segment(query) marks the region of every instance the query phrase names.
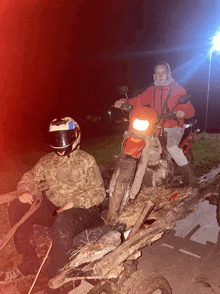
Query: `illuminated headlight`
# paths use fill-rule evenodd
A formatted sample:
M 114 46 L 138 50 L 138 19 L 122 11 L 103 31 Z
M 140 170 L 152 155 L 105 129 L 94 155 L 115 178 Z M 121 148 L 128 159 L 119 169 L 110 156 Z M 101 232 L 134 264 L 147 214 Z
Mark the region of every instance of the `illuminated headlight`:
M 143 120 L 135 119 L 133 123 L 133 128 L 139 131 L 145 131 L 147 130 L 149 126 L 149 122 L 147 120 Z

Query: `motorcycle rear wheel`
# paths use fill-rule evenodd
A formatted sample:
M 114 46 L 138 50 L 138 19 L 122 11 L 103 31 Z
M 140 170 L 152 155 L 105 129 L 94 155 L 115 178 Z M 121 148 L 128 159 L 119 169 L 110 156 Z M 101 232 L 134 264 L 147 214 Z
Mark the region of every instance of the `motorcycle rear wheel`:
M 134 178 L 136 168 L 136 164 L 137 164 L 135 159 L 131 157 L 127 157 L 127 158 L 118 161 L 118 163 L 117 163 L 110 182 L 110 190 L 111 192 L 108 212 L 107 217 L 106 219 L 107 223 L 114 223 L 115 220 L 117 220 L 118 216 L 123 208 L 127 203 Z

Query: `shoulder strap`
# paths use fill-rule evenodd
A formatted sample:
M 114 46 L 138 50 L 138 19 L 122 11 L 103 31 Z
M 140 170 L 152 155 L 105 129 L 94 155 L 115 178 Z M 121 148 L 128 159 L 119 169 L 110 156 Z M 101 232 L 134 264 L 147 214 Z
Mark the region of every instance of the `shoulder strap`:
M 176 107 L 180 105 L 179 101 L 172 109 L 171 112 L 173 112 L 173 111 Z
M 169 109 L 167 103 L 169 99 L 171 96 L 172 88 L 170 84 L 170 89 L 164 104 L 161 112 L 162 114 L 164 110 L 166 107 L 166 113 L 169 113 Z
M 153 110 L 155 107 L 155 94 L 156 90 L 154 86 L 154 88 L 153 101 Z

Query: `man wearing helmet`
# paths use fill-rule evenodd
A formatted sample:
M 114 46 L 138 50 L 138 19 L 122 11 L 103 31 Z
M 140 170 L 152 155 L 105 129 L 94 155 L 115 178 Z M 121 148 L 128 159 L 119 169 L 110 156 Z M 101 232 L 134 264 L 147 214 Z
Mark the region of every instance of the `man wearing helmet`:
M 54 152 L 45 155 L 31 170 L 24 174 L 17 186 L 17 192 L 19 197 L 12 202 L 9 207 L 9 212 L 11 224 L 13 227 L 29 209 L 34 200 L 38 199 L 42 199 L 42 185 L 45 190 L 41 206 L 31 217 L 18 228 L 14 236 L 14 242 L 18 253 L 23 254 L 23 261 L 14 271 L 5 273 L 0 276 L 0 280 L 7 280 L 15 278 L 21 275 L 29 275 L 36 274 L 39 268 L 39 263 L 36 253 L 29 240 L 30 234 L 33 229 L 33 224 L 36 223 L 53 228 L 52 245 L 50 254 L 51 262 L 48 273 L 50 279 L 57 274 L 58 269 L 62 268 L 68 261 L 69 256 L 68 254 L 71 247 L 73 237 L 82 231 L 96 224 L 100 219 L 100 212 L 98 205 L 104 200 L 106 195 L 102 179 L 98 165 L 93 157 L 79 148 L 81 134 L 79 126 L 76 121 L 68 117 L 66 117 L 60 120 L 54 119 L 49 126 L 49 145 L 53 148 Z

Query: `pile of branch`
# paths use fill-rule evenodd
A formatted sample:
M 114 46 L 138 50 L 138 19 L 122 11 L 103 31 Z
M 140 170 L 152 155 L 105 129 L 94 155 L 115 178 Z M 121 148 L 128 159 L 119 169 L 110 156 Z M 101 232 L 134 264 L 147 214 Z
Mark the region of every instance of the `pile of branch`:
M 195 210 L 195 205 L 200 202 L 204 200 L 210 192 L 210 187 L 209 185 L 204 189 L 198 190 L 184 198 L 180 203 L 173 207 L 160 218 L 153 223 L 150 227 L 141 230 L 135 234 L 132 238 L 128 239 L 120 246 L 116 249 L 110 253 L 101 260 L 96 263 L 93 270 L 95 275 L 103 278 L 109 274 L 114 268 L 118 266 L 139 250 L 146 246 L 150 245 L 157 240 L 161 238 L 165 231 L 172 229 L 175 225 L 175 221 L 186 216 Z

